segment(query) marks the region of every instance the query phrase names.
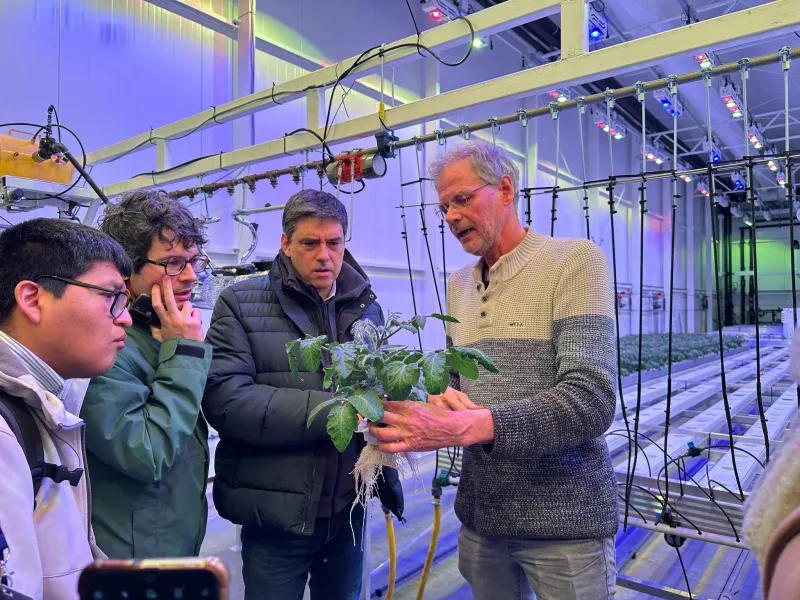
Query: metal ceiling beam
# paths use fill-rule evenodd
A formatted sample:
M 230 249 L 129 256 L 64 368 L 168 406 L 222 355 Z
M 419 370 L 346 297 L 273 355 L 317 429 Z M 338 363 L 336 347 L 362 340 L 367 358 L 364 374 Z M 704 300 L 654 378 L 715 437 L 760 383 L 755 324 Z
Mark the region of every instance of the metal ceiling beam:
M 186 3 L 180 0 L 146 0 L 147 2 L 176 15 L 183 17 L 204 27 L 231 38 L 236 39 L 237 24 L 221 15 Z
M 389 128 L 397 129 L 432 120 L 451 113 L 503 99 L 517 99 L 536 91 L 553 89 L 565 85 L 573 85 L 600 77 L 612 76 L 636 66 L 651 66 L 668 57 L 688 54 L 698 49 L 700 44 L 723 47 L 737 43 L 742 39 L 764 38 L 788 31 L 800 24 L 800 0 L 777 0 L 753 10 L 739 12 L 563 60 L 518 72 L 406 104 L 387 111 L 385 122 Z M 108 195 L 115 196 L 130 190 L 166 184 L 265 160 L 318 147 L 320 142 L 311 134 L 301 134 L 287 138 L 283 137 L 247 148 L 200 160 L 162 175 L 135 178 L 108 186 L 105 191 Z M 329 128 L 327 141 L 332 144 L 360 139 L 374 135 L 381 127 L 377 114 L 373 114 L 339 123 Z M 507 7 L 515 0 L 510 0 L 483 13 Z
M 248 96 L 243 97 L 112 145 L 87 155 L 87 163 L 95 166 L 148 147 L 157 139 L 168 139 L 183 136 L 266 109 L 291 100 L 304 97 L 306 89 L 326 87 L 333 84 L 342 72 L 352 67 L 360 57 L 356 56 Z M 508 29 L 530 20 L 545 17 L 558 12 L 562 0 L 508 0 L 502 4 L 470 15 L 469 19 L 476 34 L 487 35 Z M 419 36 L 419 43 L 429 48 L 440 51 L 454 46 L 469 38 L 471 32 L 463 21 L 457 20 L 426 31 Z M 412 35 L 385 46 L 384 65 L 395 64 L 418 57 L 416 45 L 418 41 L 417 35 Z M 372 73 L 380 67 L 381 60 L 377 56 L 353 69 L 351 75 Z

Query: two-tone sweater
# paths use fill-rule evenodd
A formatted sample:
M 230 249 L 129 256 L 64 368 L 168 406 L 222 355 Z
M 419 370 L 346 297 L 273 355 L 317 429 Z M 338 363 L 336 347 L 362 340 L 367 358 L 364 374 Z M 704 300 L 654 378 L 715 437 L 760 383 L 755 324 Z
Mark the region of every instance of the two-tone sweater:
M 550 238 L 528 230 L 522 242 L 489 269 L 489 285 L 482 284 L 483 259 L 450 275 L 447 311 L 460 322 L 448 324 L 448 343 L 480 349 L 494 361 L 500 372 L 494 375 L 482 370 L 479 380 L 453 380 L 472 401 L 491 410 L 494 422 L 494 443 L 466 447 L 455 506 L 456 514 L 464 525 L 485 536 L 536 539 L 595 539 L 613 536 L 617 530 L 617 486 L 608 449 L 603 436 L 614 419 L 616 368 L 612 286 L 607 262 L 601 249 L 587 240 Z

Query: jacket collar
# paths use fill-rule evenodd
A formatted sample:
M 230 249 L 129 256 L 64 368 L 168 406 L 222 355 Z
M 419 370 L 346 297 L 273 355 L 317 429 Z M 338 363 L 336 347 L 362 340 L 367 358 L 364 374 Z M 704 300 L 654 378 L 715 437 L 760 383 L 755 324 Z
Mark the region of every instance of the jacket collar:
M 359 298 L 370 285 L 369 278 L 347 249 L 345 251 L 341 270 L 335 284 L 336 290 L 335 301 L 340 302 L 353 300 Z M 286 289 L 302 296 L 316 304 L 322 301 L 315 288 L 301 279 L 292 264 L 290 259 L 280 250 L 271 270 L 270 275 L 275 277 L 282 285 Z
M 48 427 L 52 429 L 61 428 L 71 428 L 82 424 L 82 420 L 78 416 L 90 379 L 71 379 L 65 380 L 62 394 L 63 400 L 43 388 L 21 360 L 15 355 L 5 343 L 0 343 L 0 389 L 11 395 L 22 399 L 32 408 L 41 412 Z

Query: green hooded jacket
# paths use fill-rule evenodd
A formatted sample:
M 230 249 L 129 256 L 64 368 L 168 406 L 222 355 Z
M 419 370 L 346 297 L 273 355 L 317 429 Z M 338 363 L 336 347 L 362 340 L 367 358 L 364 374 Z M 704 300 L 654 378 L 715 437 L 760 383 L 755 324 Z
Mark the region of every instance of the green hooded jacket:
M 80 415 L 85 420 L 88 470 L 92 496 L 92 523 L 98 545 L 111 559 L 198 556 L 205 532 L 207 517 L 206 489 L 209 463 L 208 430 L 200 408 L 211 359 L 211 348 L 207 343 L 180 338 L 160 343 L 152 337 L 149 327 L 135 323 L 127 331 L 128 337 L 111 370 L 90 383 Z

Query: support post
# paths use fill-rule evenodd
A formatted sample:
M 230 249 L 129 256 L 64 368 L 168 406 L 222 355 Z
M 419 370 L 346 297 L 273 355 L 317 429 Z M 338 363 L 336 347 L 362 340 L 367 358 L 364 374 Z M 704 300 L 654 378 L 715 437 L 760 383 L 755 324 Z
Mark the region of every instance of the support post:
M 561 59 L 577 57 L 588 52 L 587 22 L 588 18 L 588 6 L 584 0 L 565 0 L 561 6 Z
M 537 187 L 538 165 L 538 127 L 539 119 L 528 119 L 524 133 L 526 158 L 525 163 L 526 168 L 525 179 L 525 187 Z M 531 196 L 531 228 L 535 231 L 537 227 L 537 220 L 536 207 L 539 196 Z M 538 97 L 535 94 L 524 99 L 523 107 L 527 109 L 534 109 L 539 107 Z M 526 199 L 522 196 L 520 199 L 520 221 L 525 224 Z
M 684 183 L 679 186 L 679 190 L 683 197 L 678 200 L 679 206 L 683 206 L 685 226 L 685 242 L 686 252 L 684 253 L 683 266 L 685 277 L 685 287 L 687 291 L 686 312 L 687 333 L 696 333 L 696 308 L 694 268 L 694 208 L 689 198 L 691 194 L 691 188 L 690 184 Z
M 171 161 L 171 157 L 170 142 L 159 138 L 156 142 L 156 171 L 161 171 L 169 168 L 172 166 Z
M 705 284 L 706 294 L 709 299 L 709 307 L 706 313 L 706 332 L 711 333 L 713 330 L 713 315 L 716 311 L 713 307 L 716 297 L 714 293 L 714 285 L 712 279 L 713 275 L 712 252 L 712 231 L 711 220 L 712 216 L 709 202 L 703 202 L 705 209 L 705 220 L 706 258 L 705 263 L 706 267 L 705 274 Z

